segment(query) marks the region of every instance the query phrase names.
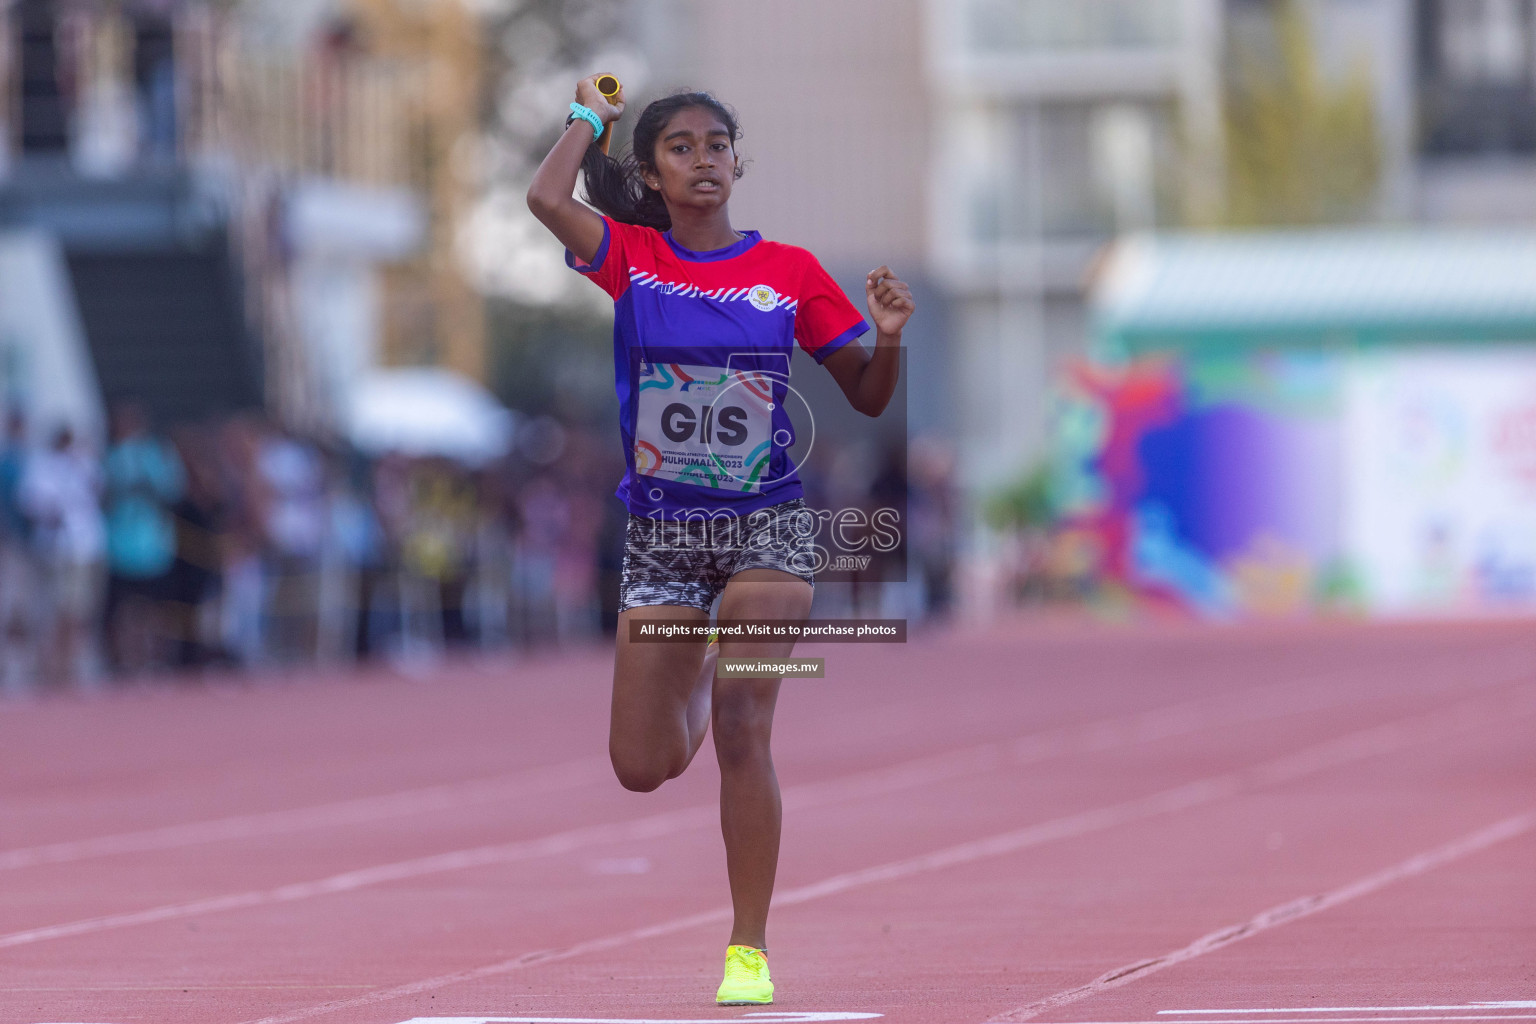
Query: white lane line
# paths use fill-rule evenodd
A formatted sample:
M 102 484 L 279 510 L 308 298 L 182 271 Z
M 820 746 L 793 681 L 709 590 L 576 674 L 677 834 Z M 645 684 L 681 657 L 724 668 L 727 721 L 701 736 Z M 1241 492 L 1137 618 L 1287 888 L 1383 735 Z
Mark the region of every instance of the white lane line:
M 714 824 L 718 814 L 717 804 L 704 804 L 629 821 L 574 829 L 537 839 L 474 848 L 351 871 L 312 881 L 105 916 L 0 935 L 0 949 L 125 927 L 313 898 L 439 873 L 564 854 L 594 844 L 629 844 Z M 1132 819 L 1210 801 L 1252 785 L 1271 785 L 1407 745 L 1536 711 L 1536 686 L 1526 685 L 1495 702 L 1479 698 L 1413 718 L 1364 730 L 1257 765 L 1246 773 L 1238 772 L 1175 788 L 1140 800 L 1023 829 L 986 842 L 1034 842 L 1076 835 L 1085 820 L 1093 829 L 1119 823 L 1125 807 L 1135 808 Z M 998 765 L 982 748 L 896 766 L 893 770 L 864 773 L 842 780 L 793 788 L 783 796 L 786 807 L 797 809 L 861 800 L 892 791 L 979 773 Z M 818 884 L 831 886 L 881 868 L 876 868 Z M 1064 825 L 1069 830 L 1059 836 L 1052 830 Z
M 606 759 L 586 758 L 490 778 L 430 786 L 294 809 L 245 814 L 0 852 L 0 871 L 77 861 L 95 857 L 165 850 L 226 840 L 244 839 L 326 827 L 364 823 L 404 816 L 506 801 L 533 794 L 564 791 L 586 785 L 604 783 L 612 774 Z
M 301 808 L 241 815 L 0 852 L 0 871 L 71 862 L 97 857 L 164 850 L 202 844 L 368 822 L 510 800 L 534 793 L 556 792 L 608 781 L 611 771 L 605 759 L 591 758 L 531 769 L 507 776 L 425 787 Z M 1000 744 L 994 743 L 908 762 L 884 770 L 894 788 L 932 782 L 994 768 L 1002 760 L 1021 765 L 1073 753 L 1090 753 L 1222 727 L 1326 708 L 1349 702 L 1331 673 L 1298 695 L 1295 682 L 1267 685 L 1217 698 L 1199 698 L 1162 708 L 1038 733 Z M 838 786 L 842 779 L 819 786 Z M 1511 679 L 1528 673 L 1524 668 Z M 801 787 L 811 794 L 816 787 Z
M 443 873 L 565 854 L 593 845 L 632 844 L 715 824 L 719 806 L 712 802 L 632 820 L 568 830 L 539 838 L 476 847 L 339 873 L 325 878 L 0 934 L 0 949 L 147 924 L 298 901 Z M 1026 846 L 1035 842 L 1036 831 L 1083 819 L 1099 829 L 1102 815 L 1113 825 L 1124 807 L 1142 808 L 1133 816 L 1167 812 L 1227 795 L 1253 784 L 1274 784 L 1436 736 L 1536 712 L 1536 685 L 1527 684 L 1497 698 L 1480 697 L 1426 714 L 1358 732 L 1240 771 L 1169 790 L 1150 797 L 1010 833 L 989 842 L 1011 842 L 1021 836 Z M 792 810 L 858 801 L 909 788 L 982 773 L 1001 766 L 1001 744 L 980 747 L 830 781 L 785 790 L 783 805 Z
M 1536 1015 L 1516 1014 L 1496 1015 L 1414 1016 L 1382 1016 L 1326 1018 L 1346 1024 L 1362 1024 L 1366 1022 L 1447 1021 L 1484 1021 L 1536 1019 Z M 1271 1024 L 1315 1024 L 1317 1018 L 1273 1018 Z M 1156 1020 L 1143 1021 L 1112 1021 L 1074 1022 L 1074 1024 L 1162 1024 Z M 1213 1019 L 1201 1018 L 1212 1024 L 1251 1024 L 1252 1018 Z
M 167 850 L 209 843 L 359 823 L 514 799 L 529 791 L 555 791 L 608 780 L 607 761 L 594 758 L 535 768 L 509 776 L 419 788 L 296 809 L 247 814 L 0 852 L 0 871 L 71 862 L 97 857 Z M 1360 694 L 1339 683 L 1354 679 L 1349 671 L 1331 671 L 1321 675 L 1264 684 L 1214 698 L 1199 697 L 1162 708 L 1044 731 L 1015 739 L 907 762 L 908 769 L 927 782 L 994 768 L 999 758 L 1018 765 L 1074 753 L 1091 753 L 1198 732 L 1403 695 L 1401 688 L 1389 694 Z M 1486 692 L 1530 675 L 1530 660 L 1521 646 L 1503 650 L 1471 689 Z M 900 774 L 900 765 L 883 770 Z M 894 786 L 906 785 L 893 775 Z M 934 771 L 957 773 L 931 776 Z
M 1332 1013 L 1445 1011 L 1503 1009 L 1536 1009 L 1536 1000 L 1506 1000 L 1502 1001 L 1476 1001 L 1464 1004 L 1408 1006 L 1369 1006 L 1217 1009 L 1170 1009 L 1157 1011 L 1159 1015 L 1188 1014 L 1228 1015 L 1239 1014 L 1300 1013 Z
M 682 1019 L 674 1018 L 585 1018 L 563 1017 L 512 1017 L 496 1016 L 414 1018 L 402 1024 L 737 1024 L 745 1019 L 752 1024 L 811 1024 L 878 1019 L 884 1015 L 870 1012 L 810 1012 L 746 1013 L 739 1017 Z
M 1308 895 L 1268 909 L 1246 921 L 1211 932 L 1186 946 L 1164 955 L 1119 967 L 1086 984 L 1053 995 L 988 1019 L 990 1024 L 1019 1024 L 1051 1011 L 1129 983 L 1283 925 L 1373 893 L 1396 882 L 1412 878 L 1530 831 L 1536 824 L 1536 810 L 1507 819 L 1446 844 L 1410 858 L 1321 895 Z
M 774 894 L 773 908 L 796 905 L 868 885 L 887 882 L 1073 838 L 1203 804 L 1253 788 L 1271 784 L 1282 777 L 1268 769 L 1277 762 L 1271 761 L 1118 804 L 1072 815 L 983 839 L 837 876 Z M 536 965 L 575 958 L 732 919 L 731 907 L 722 907 L 561 948 L 533 951 L 501 962 L 442 975 L 388 989 L 252 1021 L 246 1024 L 287 1024 L 335 1012 L 409 997 L 449 986 L 497 976 Z M 1532 687 L 1524 687 L 1525 702 L 1517 708 L 1494 710 L 1475 724 L 1467 715 L 1441 712 L 1412 719 L 1418 729 L 1402 728 L 1396 733 L 1398 749 L 1420 741 L 1444 738 L 1477 725 L 1508 721 L 1512 715 L 1530 715 Z M 1339 765 L 1335 743 L 1316 746 L 1318 771 Z M 1361 757 L 1387 752 L 1380 741 L 1355 747 Z M 1298 779 L 1295 767 L 1302 759 L 1299 755 L 1280 759 L 1292 765 L 1284 780 Z
M 162 906 L 0 935 L 0 949 L 44 941 L 208 914 L 297 901 L 446 872 L 569 853 L 584 846 L 605 843 L 629 844 L 686 829 L 701 827 L 717 818 L 718 809 L 710 806 L 698 806 L 621 823 L 575 829 L 535 839 L 468 849 L 349 871 L 316 880 Z

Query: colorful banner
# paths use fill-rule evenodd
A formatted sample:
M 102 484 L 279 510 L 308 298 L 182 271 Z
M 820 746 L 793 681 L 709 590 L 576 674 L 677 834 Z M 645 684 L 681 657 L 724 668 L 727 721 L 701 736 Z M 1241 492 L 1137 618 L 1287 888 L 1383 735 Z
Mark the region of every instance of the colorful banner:
M 1272 352 L 1217 360 L 1144 360 L 1119 367 L 1079 365 L 1068 376 L 1059 418 L 1056 491 L 1064 535 L 1077 551 L 1089 550 L 1098 580 L 1147 600 L 1218 617 L 1348 607 L 1389 614 L 1473 614 L 1536 609 L 1536 353 L 1482 349 L 1345 354 Z
M 1100 553 L 1100 575 L 1144 598 L 1175 604 L 1217 617 L 1246 612 L 1285 613 L 1334 599 L 1340 587 L 1339 458 L 1337 398 L 1339 380 L 1335 361 L 1315 355 L 1278 354 L 1190 365 L 1168 360 L 1148 360 L 1117 368 L 1083 365 L 1071 372 L 1062 413 L 1062 442 L 1058 493 L 1070 529 L 1086 531 Z
M 1355 359 L 1348 368 L 1345 390 L 1346 438 L 1344 532 L 1367 606 L 1385 612 L 1528 610 L 1536 606 L 1536 357 L 1527 352 L 1397 354 Z

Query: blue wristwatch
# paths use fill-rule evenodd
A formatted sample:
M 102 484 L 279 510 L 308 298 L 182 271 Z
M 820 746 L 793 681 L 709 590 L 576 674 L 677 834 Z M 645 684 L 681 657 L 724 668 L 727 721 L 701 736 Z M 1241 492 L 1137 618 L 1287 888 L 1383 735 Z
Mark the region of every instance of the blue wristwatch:
M 594 140 L 600 137 L 604 130 L 604 125 L 600 117 L 591 109 L 577 102 L 571 102 L 570 107 L 571 113 L 566 122 L 567 127 L 577 118 L 583 119 L 592 125 L 594 132 Z

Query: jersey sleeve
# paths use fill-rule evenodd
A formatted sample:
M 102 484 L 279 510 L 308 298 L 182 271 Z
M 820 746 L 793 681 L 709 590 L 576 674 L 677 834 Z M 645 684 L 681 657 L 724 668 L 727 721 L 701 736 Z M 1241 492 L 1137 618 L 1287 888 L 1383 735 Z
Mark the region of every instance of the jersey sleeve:
M 869 330 L 869 326 L 841 289 L 816 259 L 806 254 L 806 265 L 795 312 L 794 334 L 801 348 L 822 364 L 829 356 Z
M 604 215 L 603 220 L 604 229 L 602 240 L 590 264 L 583 264 L 568 248 L 565 253 L 567 265 L 590 279 L 600 287 L 612 298 L 618 299 L 628 286 L 629 252 L 632 246 L 633 232 L 638 230 L 635 226 L 618 222 Z

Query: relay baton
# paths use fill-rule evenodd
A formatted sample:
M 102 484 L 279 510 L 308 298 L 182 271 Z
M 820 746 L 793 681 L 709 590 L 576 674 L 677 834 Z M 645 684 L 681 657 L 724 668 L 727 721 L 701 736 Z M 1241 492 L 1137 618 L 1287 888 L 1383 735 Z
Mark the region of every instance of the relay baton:
M 611 104 L 615 104 L 619 101 L 622 85 L 616 77 L 610 74 L 604 74 L 597 77 L 594 84 L 601 95 Z M 612 129 L 608 130 L 597 143 L 601 151 L 606 155 L 609 151 L 609 147 L 612 140 Z

